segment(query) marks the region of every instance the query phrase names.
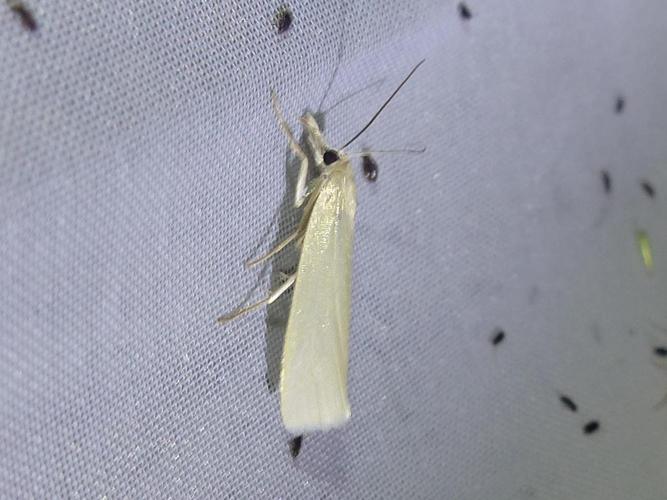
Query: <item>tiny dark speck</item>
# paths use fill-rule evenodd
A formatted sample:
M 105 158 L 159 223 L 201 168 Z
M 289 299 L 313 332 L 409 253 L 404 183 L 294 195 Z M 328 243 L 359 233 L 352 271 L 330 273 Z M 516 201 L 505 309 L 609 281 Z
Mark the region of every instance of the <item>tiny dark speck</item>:
M 292 19 L 292 14 L 287 7 L 281 7 L 277 13 L 275 21 L 278 29 L 278 33 L 283 33 L 287 31 L 290 27 L 292 23 L 293 17 Z
M 618 96 L 615 103 L 615 110 L 616 114 L 620 114 L 624 111 L 625 105 L 625 100 L 623 96 Z
M 573 412 L 577 412 L 578 408 L 575 402 L 569 397 L 565 395 L 560 395 L 560 400 L 563 405 L 568 409 Z
M 492 344 L 495 346 L 499 345 L 500 343 L 504 341 L 505 337 L 505 333 L 503 330 L 499 329 L 493 335 L 491 339 Z
M 592 420 L 585 424 L 583 428 L 583 433 L 587 435 L 593 434 L 599 430 L 600 426 L 599 422 L 596 420 Z
M 378 173 L 378 166 L 374 159 L 369 154 L 365 154 L 362 158 L 362 165 L 363 171 L 365 176 L 368 181 L 372 182 L 376 181 Z
M 610 193 L 612 189 L 612 179 L 610 173 L 606 170 L 602 170 L 601 173 L 601 177 L 605 193 Z
M 37 24 L 32 14 L 28 8 L 21 3 L 15 3 L 10 5 L 10 9 L 16 14 L 18 15 L 24 28 L 30 31 L 37 31 Z
M 656 194 L 655 190 L 653 186 L 649 181 L 643 180 L 640 183 L 640 184 L 643 190 L 649 198 L 654 198 Z
M 303 439 L 303 435 L 299 435 L 290 441 L 290 451 L 291 455 L 295 458 L 299 455 L 302 444 Z
M 657 347 L 655 347 L 653 351 L 656 356 L 663 357 L 667 357 L 667 347 L 661 346 Z
M 472 14 L 470 10 L 467 5 L 463 2 L 458 3 L 458 11 L 461 18 L 465 20 L 469 20 L 472 18 Z

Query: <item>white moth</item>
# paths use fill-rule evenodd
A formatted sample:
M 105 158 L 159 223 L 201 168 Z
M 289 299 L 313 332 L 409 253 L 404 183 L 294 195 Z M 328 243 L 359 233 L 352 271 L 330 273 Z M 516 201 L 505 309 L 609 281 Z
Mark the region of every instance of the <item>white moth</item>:
M 284 343 L 280 377 L 280 404 L 283 423 L 287 430 L 295 434 L 327 430 L 343 425 L 351 416 L 347 387 L 348 350 L 351 292 L 351 271 L 356 203 L 356 192 L 353 172 L 348 156 L 342 151 L 367 128 L 424 61 L 420 61 L 363 129 L 339 150 L 332 149 L 326 142 L 313 116 L 307 112 L 301 119 L 314 162 L 320 173 L 307 187 L 306 182 L 309 164 L 308 159 L 283 116 L 276 94 L 272 92 L 272 105 L 292 151 L 301 162 L 295 192 L 295 207 L 304 206 L 302 218 L 296 230 L 286 239 L 265 255 L 246 264 L 250 266 L 263 262 L 293 242 L 300 247 L 300 257 L 296 273 L 286 277 L 284 283 L 263 300 L 219 318 L 219 322 L 226 322 L 274 301 L 294 284 L 294 290 Z

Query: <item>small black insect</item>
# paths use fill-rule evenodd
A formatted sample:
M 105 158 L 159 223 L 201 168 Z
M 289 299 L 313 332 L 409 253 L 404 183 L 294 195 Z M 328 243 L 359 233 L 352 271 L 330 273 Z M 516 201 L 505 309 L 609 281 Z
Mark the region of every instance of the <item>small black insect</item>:
M 291 11 L 285 6 L 283 6 L 277 11 L 275 18 L 275 23 L 277 27 L 279 35 L 286 32 L 291 26 L 293 19 Z
M 299 455 L 302 444 L 303 439 L 303 435 L 299 435 L 290 441 L 289 446 L 290 446 L 290 450 L 291 456 L 295 458 Z
M 577 412 L 578 408 L 578 407 L 574 401 L 569 397 L 567 395 L 561 394 L 560 396 L 560 400 L 563 405 L 564 406 L 568 409 L 573 412 Z
M 12 2 L 9 6 L 12 11 L 19 17 L 22 24 L 24 28 L 30 31 L 37 31 L 37 24 L 32 13 L 26 6 L 19 2 Z
M 654 355 L 658 356 L 659 357 L 667 357 L 667 347 L 662 346 L 658 346 L 653 349 Z
M 460 2 L 458 5 L 458 11 L 461 18 L 465 20 L 470 20 L 472 16 L 472 14 L 470 10 L 464 2 Z
M 602 170 L 601 173 L 601 178 L 603 185 L 604 190 L 606 193 L 610 193 L 612 189 L 612 179 L 610 173 L 606 170 Z
M 623 96 L 619 96 L 616 98 L 615 105 L 615 110 L 616 114 L 620 114 L 624 111 L 625 105 L 625 100 Z
M 654 198 L 656 193 L 654 188 L 652 184 L 648 181 L 643 179 L 640 183 L 640 184 L 643 190 L 649 198 Z
M 491 338 L 491 343 L 495 346 L 499 345 L 500 343 L 504 341 L 505 337 L 505 333 L 502 329 L 498 329 L 493 335 Z
M 362 156 L 362 164 L 363 172 L 366 178 L 370 182 L 375 182 L 377 178 L 378 174 L 378 166 L 376 162 L 369 153 Z
M 584 434 L 589 435 L 594 433 L 598 431 L 600 427 L 600 423 L 596 420 L 592 420 L 585 424 L 582 430 Z

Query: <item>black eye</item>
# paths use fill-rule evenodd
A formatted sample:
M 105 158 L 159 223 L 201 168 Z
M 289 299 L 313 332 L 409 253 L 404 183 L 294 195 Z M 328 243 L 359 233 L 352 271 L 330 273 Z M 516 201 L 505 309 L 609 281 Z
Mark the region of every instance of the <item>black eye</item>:
M 334 150 L 328 149 L 330 150 L 325 151 L 323 157 L 323 158 L 325 165 L 330 165 L 335 162 L 339 160 L 339 156 L 337 152 Z

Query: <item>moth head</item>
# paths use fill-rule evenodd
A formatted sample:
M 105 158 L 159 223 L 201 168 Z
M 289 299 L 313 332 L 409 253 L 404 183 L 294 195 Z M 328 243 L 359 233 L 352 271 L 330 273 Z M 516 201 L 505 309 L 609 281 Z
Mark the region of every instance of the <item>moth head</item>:
M 331 149 L 327 149 L 323 154 L 323 161 L 326 166 L 330 166 L 331 165 L 337 161 L 340 160 L 340 155 L 337 150 Z

